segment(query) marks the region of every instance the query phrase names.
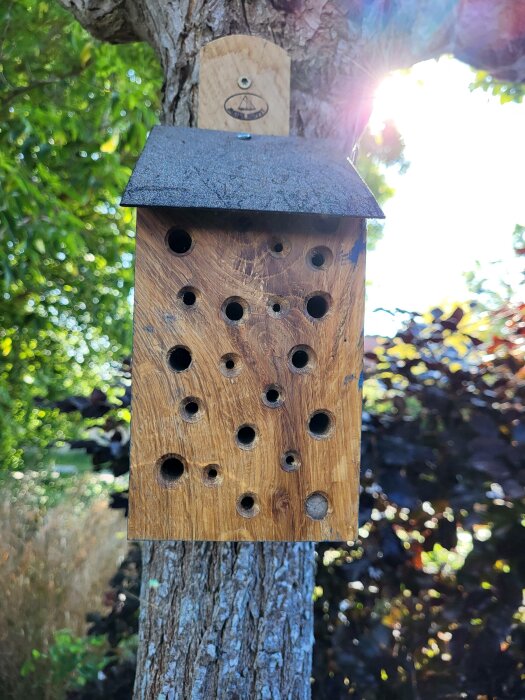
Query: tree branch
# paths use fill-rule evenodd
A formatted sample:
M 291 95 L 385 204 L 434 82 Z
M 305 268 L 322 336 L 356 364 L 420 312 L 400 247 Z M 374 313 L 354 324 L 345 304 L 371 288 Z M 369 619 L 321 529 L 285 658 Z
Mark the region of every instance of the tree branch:
M 125 0 L 59 0 L 60 4 L 66 9 L 71 12 L 83 27 L 96 38 L 111 43 L 126 43 L 145 39 L 135 29 L 133 19 L 134 15 L 133 8 L 133 2 L 129 3 Z

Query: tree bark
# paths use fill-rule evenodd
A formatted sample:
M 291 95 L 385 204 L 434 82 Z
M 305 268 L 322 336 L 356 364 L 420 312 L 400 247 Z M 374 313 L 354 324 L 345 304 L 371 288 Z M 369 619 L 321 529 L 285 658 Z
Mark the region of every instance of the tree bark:
M 374 87 L 387 71 L 455 50 L 462 58 L 511 80 L 525 79 L 525 27 L 505 37 L 490 35 L 490 27 L 501 26 L 499 12 L 513 13 L 511 0 L 400 0 L 396 3 L 383 0 L 212 0 L 60 0 L 95 37 L 111 42 L 146 41 L 155 48 L 164 71 L 162 120 L 166 124 L 196 125 L 199 48 L 210 40 L 233 33 L 246 33 L 268 38 L 288 50 L 292 58 L 292 133 L 310 136 L 337 136 L 349 153 L 368 120 Z M 145 542 L 139 648 L 135 699 L 267 699 L 306 700 L 310 695 L 310 675 L 313 634 L 312 598 L 314 575 L 314 549 L 311 543 L 279 544 Z M 482 41 L 477 40 L 474 26 L 481 16 Z M 525 16 L 516 16 L 516 26 L 525 25 Z
M 254 698 L 268 700 L 290 699 L 305 700 L 309 699 L 313 626 L 312 596 L 314 577 L 314 551 L 311 543 L 225 543 L 144 543 L 143 550 L 142 604 L 140 618 L 140 642 L 135 689 L 135 700 L 164 699 L 198 700 L 218 698 L 230 700 Z

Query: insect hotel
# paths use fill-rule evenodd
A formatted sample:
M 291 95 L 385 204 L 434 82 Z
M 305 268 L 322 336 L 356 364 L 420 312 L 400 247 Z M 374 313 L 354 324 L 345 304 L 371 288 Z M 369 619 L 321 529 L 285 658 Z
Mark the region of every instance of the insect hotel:
M 366 217 L 382 217 L 381 210 L 337 143 L 191 128 L 156 127 L 151 133 L 123 197 L 123 205 L 138 206 L 134 330 L 131 470 L 129 530 L 130 538 L 246 541 L 345 540 L 354 538 L 357 520 L 360 450 Z

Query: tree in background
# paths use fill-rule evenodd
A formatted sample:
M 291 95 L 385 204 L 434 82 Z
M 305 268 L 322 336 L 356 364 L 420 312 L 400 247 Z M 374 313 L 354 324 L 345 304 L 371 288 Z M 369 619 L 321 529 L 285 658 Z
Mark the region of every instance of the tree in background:
M 129 298 L 133 283 L 134 229 L 131 212 L 118 208 L 118 199 L 131 168 L 156 117 L 158 71 L 151 49 L 141 44 L 121 50 L 108 45 L 104 51 L 56 5 L 26 1 L 1 4 L 0 19 L 3 34 L 0 73 L 0 133 L 1 137 L 0 244 L 0 464 L 13 468 L 36 462 L 35 448 L 45 447 L 53 440 L 65 436 L 66 424 L 35 399 L 42 397 L 53 401 L 64 388 L 79 392 L 96 382 L 113 361 L 120 362 L 130 349 L 131 325 Z M 141 72 L 149 79 L 142 83 Z
M 523 78 L 522 50 L 525 18 L 519 7 L 509 2 L 476 1 L 420 3 L 410 0 L 312 4 L 297 2 L 167 4 L 135 0 L 74 3 L 63 0 L 81 22 L 96 37 L 112 42 L 145 41 L 154 47 L 164 69 L 163 120 L 167 123 L 194 124 L 197 93 L 196 56 L 201 45 L 213 38 L 238 31 L 269 37 L 289 50 L 293 59 L 292 122 L 295 132 L 307 135 L 338 135 L 350 150 L 367 121 L 374 87 L 386 71 L 449 51 L 500 78 L 519 80 Z M 170 692 L 180 696 L 218 696 L 222 694 L 259 697 L 307 697 L 312 621 L 309 604 L 313 574 L 313 547 L 308 544 L 279 545 L 158 543 L 145 545 L 143 625 L 137 697 Z M 178 643 L 177 631 L 182 626 L 189 631 L 183 651 Z M 246 591 L 250 591 L 250 615 L 234 615 L 247 607 Z M 216 658 L 210 650 L 221 648 L 222 657 Z

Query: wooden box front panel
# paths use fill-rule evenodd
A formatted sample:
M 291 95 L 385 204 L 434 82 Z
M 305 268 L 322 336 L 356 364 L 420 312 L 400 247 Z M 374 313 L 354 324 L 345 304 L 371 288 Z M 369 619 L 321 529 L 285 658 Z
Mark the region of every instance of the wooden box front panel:
M 129 538 L 138 539 L 251 541 L 341 540 L 354 539 L 357 525 L 361 416 L 365 246 L 365 223 L 360 219 L 324 220 L 317 217 L 193 212 L 145 208 L 138 211 L 135 297 Z

